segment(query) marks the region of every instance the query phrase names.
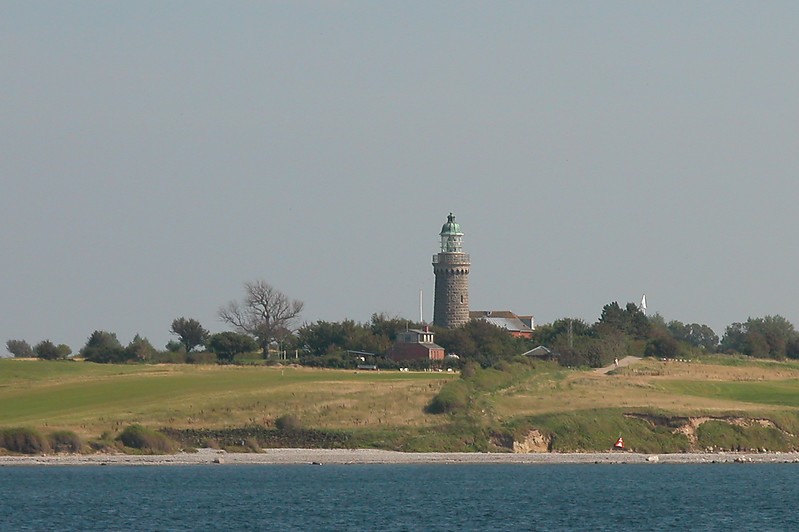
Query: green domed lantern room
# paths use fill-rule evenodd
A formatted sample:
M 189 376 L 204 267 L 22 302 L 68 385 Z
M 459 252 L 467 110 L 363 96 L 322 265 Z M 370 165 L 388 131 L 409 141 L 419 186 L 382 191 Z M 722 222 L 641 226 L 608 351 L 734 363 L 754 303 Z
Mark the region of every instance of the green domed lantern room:
M 468 254 L 464 253 L 462 245 L 463 233 L 460 226 L 455 220 L 455 216 L 450 213 L 439 234 L 441 239 L 440 252 L 432 258 L 435 280 L 435 295 L 433 323 L 438 326 L 449 328 L 454 328 L 463 325 L 469 321 L 468 276 L 470 269 L 470 258 Z
M 455 217 L 451 212 L 448 216 L 447 221 L 442 227 L 440 234 L 441 240 L 441 252 L 446 253 L 462 253 L 462 241 L 463 235 L 459 224 L 455 222 Z

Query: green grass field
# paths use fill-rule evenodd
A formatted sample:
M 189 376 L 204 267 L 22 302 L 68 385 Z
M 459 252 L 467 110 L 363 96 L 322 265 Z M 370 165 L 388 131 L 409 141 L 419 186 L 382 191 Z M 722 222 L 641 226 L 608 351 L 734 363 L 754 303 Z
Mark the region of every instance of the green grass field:
M 700 398 L 715 398 L 744 403 L 793 407 L 799 407 L 799 378 L 789 380 L 765 382 L 725 382 L 673 381 L 664 384 L 663 388 L 672 393 L 693 396 Z
M 69 361 L 55 362 L 19 360 L 0 360 L 0 426 L 28 426 L 39 429 L 71 429 L 85 436 L 92 436 L 131 423 L 160 426 L 217 428 L 269 423 L 283 414 L 295 414 L 309 426 L 326 428 L 391 423 L 419 426 L 432 421 L 422 411 L 425 403 L 451 375 L 436 373 L 363 372 L 263 367 L 168 365 L 160 366 L 132 365 L 104 365 Z
M 27 427 L 46 433 L 69 429 L 88 441 L 104 433 L 116 434 L 130 424 L 182 430 L 233 430 L 254 426 L 271 431 L 277 418 L 291 413 L 307 428 L 346 432 L 355 444 L 405 450 L 511 450 L 513 442 L 524 442 L 534 434 L 544 439 L 549 449 L 559 451 L 604 450 L 619 433 L 625 433 L 632 448 L 653 452 L 674 452 L 709 447 L 799 449 L 795 434 L 799 434 L 799 364 L 718 357 L 692 362 L 663 362 L 647 359 L 605 375 L 588 370 L 567 370 L 551 364 L 508 367 L 506 372 L 483 371 L 469 377 L 466 387 L 456 374 L 421 372 L 361 372 L 290 367 L 174 365 L 103 365 L 74 361 L 0 360 L 0 428 Z M 447 383 L 454 381 L 449 406 L 445 413 L 428 413 L 428 407 Z

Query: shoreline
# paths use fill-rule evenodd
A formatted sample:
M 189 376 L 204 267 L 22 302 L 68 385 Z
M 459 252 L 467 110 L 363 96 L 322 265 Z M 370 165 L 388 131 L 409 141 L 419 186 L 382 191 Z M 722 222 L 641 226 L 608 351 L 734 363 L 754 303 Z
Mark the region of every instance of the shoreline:
M 171 455 L 46 455 L 0 456 L 0 467 L 11 466 L 72 466 L 93 465 L 102 466 L 113 465 L 117 466 L 222 465 L 293 465 L 312 464 L 316 465 L 417 464 L 646 464 L 768 463 L 799 463 L 799 452 L 773 453 L 739 453 L 735 452 L 654 454 L 645 454 L 629 452 L 571 453 L 466 453 L 452 452 L 410 453 L 371 449 L 266 449 L 260 453 L 232 453 L 211 449 L 201 449 L 194 453 L 179 453 Z

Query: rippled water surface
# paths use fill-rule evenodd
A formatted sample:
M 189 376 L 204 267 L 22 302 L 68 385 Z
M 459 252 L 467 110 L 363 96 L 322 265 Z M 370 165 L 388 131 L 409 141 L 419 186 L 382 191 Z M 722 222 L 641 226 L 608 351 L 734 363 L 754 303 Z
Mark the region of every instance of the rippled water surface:
M 799 464 L 676 465 L 439 465 L 148 466 L 0 467 L 0 529 L 5 530 L 662 530 L 799 530 Z

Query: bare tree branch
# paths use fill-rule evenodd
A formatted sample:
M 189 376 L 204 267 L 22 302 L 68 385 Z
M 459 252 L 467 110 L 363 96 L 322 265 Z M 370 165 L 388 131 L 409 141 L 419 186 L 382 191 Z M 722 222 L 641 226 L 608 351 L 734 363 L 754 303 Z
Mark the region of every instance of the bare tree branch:
M 293 323 L 300 314 L 304 306 L 303 302 L 296 300 L 290 300 L 286 295 L 262 280 L 245 283 L 246 296 L 242 302 L 232 301 L 218 311 L 220 319 L 242 332 L 256 338 L 265 355 L 268 353 L 268 347 L 271 342 L 281 338 L 293 332 Z

